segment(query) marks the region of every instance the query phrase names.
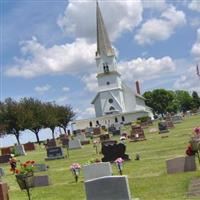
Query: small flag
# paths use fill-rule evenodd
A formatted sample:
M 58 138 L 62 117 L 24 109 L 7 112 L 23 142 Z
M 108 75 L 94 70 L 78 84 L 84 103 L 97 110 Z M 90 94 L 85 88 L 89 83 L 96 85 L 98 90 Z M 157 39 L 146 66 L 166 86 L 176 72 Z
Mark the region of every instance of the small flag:
M 200 71 L 199 70 L 198 63 L 196 67 L 197 73 L 197 75 L 200 76 Z

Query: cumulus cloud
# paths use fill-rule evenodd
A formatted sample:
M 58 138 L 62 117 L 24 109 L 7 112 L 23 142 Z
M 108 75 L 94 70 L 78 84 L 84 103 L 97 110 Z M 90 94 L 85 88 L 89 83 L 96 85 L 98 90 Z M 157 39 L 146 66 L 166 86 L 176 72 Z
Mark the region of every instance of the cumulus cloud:
M 36 86 L 34 89 L 37 93 L 42 94 L 43 94 L 51 89 L 51 86 L 48 84 L 41 86 Z
M 97 78 L 96 77 L 96 73 L 92 73 L 88 75 L 84 75 L 82 79 L 82 80 L 84 83 L 87 90 L 91 92 L 97 92 L 98 88 Z
M 118 65 L 118 69 L 122 76 L 121 78 L 126 81 L 131 82 L 139 79 L 140 81 L 151 80 L 155 79 L 159 77 L 162 77 L 162 75 L 166 75 L 168 73 L 174 72 L 176 64 L 174 62 L 170 57 L 166 56 L 159 59 L 157 59 L 153 57 L 151 57 L 147 59 L 143 58 L 139 58 L 128 61 L 121 61 Z M 85 75 L 82 79 L 86 86 L 86 89 L 91 92 L 96 92 L 98 89 L 97 79 L 95 73 L 91 73 L 93 74 Z
M 193 0 L 188 4 L 188 8 L 192 10 L 200 12 L 200 1 L 198 0 Z
M 83 119 L 85 119 L 90 118 L 95 116 L 95 112 L 94 107 L 91 106 L 83 110 L 77 109 L 75 109 L 75 113 L 76 113 L 78 117 L 77 118 L 78 120 Z
M 159 18 L 153 18 L 145 22 L 139 30 L 135 36 L 135 40 L 141 45 L 148 44 L 152 44 L 156 41 L 160 41 L 168 39 L 174 32 L 177 27 L 180 27 L 186 24 L 186 20 L 184 12 L 176 10 L 176 8 L 172 6 L 169 7 L 163 12 Z
M 154 1 L 150 0 L 142 0 L 143 9 L 144 8 L 151 9 L 162 10 L 166 8 L 167 6 L 167 4 L 165 0 L 152 0 Z
M 200 61 L 200 27 L 197 31 L 197 37 L 196 41 L 193 45 L 191 51 L 192 55 L 194 56 L 195 60 Z
M 64 92 L 66 92 L 70 91 L 70 88 L 66 86 L 62 88 L 63 93 Z
M 174 85 L 174 89 L 181 90 L 179 89 L 186 90 L 187 90 L 191 92 L 194 91 L 196 91 L 200 93 L 200 80 L 196 73 L 196 66 L 190 66 L 188 70 L 175 81 Z
M 88 41 L 94 42 L 96 37 L 96 6 L 95 1 L 84 1 L 78 0 L 76 1 L 70 0 L 68 5 L 63 15 L 60 15 L 57 21 L 58 24 L 61 28 L 68 36 L 72 36 L 80 38 L 84 38 Z M 112 40 L 114 40 L 121 35 L 124 31 L 130 31 L 141 22 L 142 18 L 142 5 L 140 0 L 136 0 L 132 1 L 99 1 L 99 3 L 106 26 L 109 34 Z
M 85 40 L 81 39 L 77 39 L 72 43 L 67 43 L 63 45 L 55 45 L 49 48 L 47 48 L 40 43 L 38 41 L 34 36 L 32 40 L 26 41 L 21 43 L 21 51 L 23 55 L 23 58 L 16 58 L 14 65 L 9 67 L 6 71 L 6 75 L 18 77 L 31 78 L 42 75 L 50 74 L 52 75 L 64 73 L 69 74 L 76 74 L 82 72 L 87 68 L 87 69 L 93 66 L 94 62 L 94 57 L 96 48 L 96 44 L 88 44 Z

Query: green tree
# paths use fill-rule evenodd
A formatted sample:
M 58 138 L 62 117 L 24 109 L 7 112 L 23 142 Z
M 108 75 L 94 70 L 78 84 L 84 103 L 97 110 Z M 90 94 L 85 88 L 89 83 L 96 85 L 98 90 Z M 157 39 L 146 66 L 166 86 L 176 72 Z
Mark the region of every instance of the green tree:
M 200 107 L 200 97 L 199 97 L 197 92 L 195 91 L 193 91 L 192 95 L 192 99 L 193 107 L 197 109 Z
M 4 103 L 1 104 L 0 109 L 0 116 L 1 114 L 0 120 L 0 124 L 4 125 L 6 135 L 7 134 L 12 134 L 16 137 L 18 144 L 20 144 L 20 140 L 19 139 L 21 131 L 25 130 L 24 129 L 23 125 L 24 121 L 24 115 L 23 110 L 20 104 L 10 98 L 7 98 Z
M 57 109 L 57 114 L 59 127 L 63 128 L 64 132 L 67 133 L 67 127 L 69 122 L 74 118 L 75 114 L 72 109 L 71 106 L 58 106 L 56 107 Z
M 44 127 L 45 119 L 44 105 L 41 102 L 41 101 L 33 99 L 34 98 L 23 98 L 20 102 L 25 114 L 25 118 L 24 122 L 23 127 L 30 130 L 35 134 L 36 138 L 38 144 L 40 144 L 39 133 L 40 130 Z

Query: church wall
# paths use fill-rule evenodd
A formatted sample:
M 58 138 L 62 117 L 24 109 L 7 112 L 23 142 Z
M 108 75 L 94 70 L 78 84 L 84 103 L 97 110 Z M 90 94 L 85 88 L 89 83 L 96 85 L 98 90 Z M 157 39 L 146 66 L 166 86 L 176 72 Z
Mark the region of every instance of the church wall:
M 94 103 L 95 113 L 96 117 L 102 116 L 102 111 L 101 102 L 99 96 L 98 96 Z
M 145 106 L 145 101 L 142 99 L 138 97 L 136 97 L 136 101 L 137 105 L 141 106 Z

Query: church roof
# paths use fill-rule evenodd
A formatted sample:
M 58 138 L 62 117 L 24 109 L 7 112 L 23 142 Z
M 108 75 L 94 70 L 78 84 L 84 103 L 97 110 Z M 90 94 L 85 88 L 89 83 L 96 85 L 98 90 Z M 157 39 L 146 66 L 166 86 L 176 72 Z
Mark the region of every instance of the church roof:
M 97 28 L 97 55 L 102 55 L 102 53 L 108 56 L 110 56 L 115 55 L 114 51 L 111 45 L 111 43 L 109 39 L 105 25 L 103 19 L 99 5 L 97 0 L 96 11 Z

